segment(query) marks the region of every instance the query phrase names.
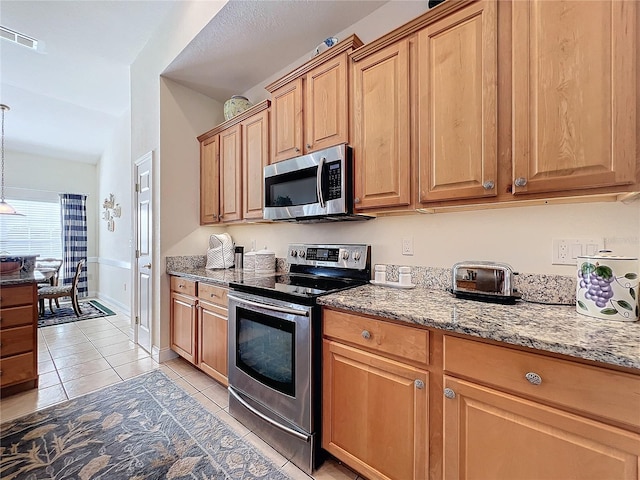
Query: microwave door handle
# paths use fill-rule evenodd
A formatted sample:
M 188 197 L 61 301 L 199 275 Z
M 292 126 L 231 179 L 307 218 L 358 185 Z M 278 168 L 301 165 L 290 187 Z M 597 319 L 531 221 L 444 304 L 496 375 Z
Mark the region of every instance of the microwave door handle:
M 321 208 L 325 208 L 325 203 L 322 192 L 322 177 L 325 163 L 326 159 L 325 157 L 321 157 L 317 169 L 317 179 L 316 188 L 318 200 Z

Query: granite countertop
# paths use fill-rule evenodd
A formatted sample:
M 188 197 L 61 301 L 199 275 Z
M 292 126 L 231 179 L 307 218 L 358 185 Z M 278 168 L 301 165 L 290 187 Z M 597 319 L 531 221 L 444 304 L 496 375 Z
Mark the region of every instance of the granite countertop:
M 32 283 L 37 282 L 44 280 L 44 277 L 40 273 L 36 271 L 28 272 L 21 271 L 9 274 L 4 274 L 0 275 L 0 286 L 6 286 L 24 284 Z
M 181 266 L 183 267 L 167 268 L 166 273 L 170 275 L 178 276 L 190 279 L 195 281 L 199 281 L 227 286 L 232 282 L 236 282 L 241 281 L 248 276 L 253 276 L 253 272 L 244 272 L 243 270 L 229 269 L 206 269 L 203 267 L 191 267 Z
M 619 366 L 640 369 L 640 322 L 606 321 L 578 314 L 573 306 L 558 306 L 519 301 L 514 305 L 505 305 L 458 299 L 448 292 L 420 287 L 408 290 L 403 290 L 379 286 L 368 285 L 320 297 L 317 302 L 322 305 L 392 319 L 397 321 L 439 329 L 531 348 Z

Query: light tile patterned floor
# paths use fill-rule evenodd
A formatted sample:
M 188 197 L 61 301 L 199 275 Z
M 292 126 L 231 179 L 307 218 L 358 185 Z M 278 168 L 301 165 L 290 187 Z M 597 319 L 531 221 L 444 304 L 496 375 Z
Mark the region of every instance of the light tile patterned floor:
M 154 369 L 159 368 L 206 408 L 228 423 L 231 428 L 254 445 L 284 471 L 295 480 L 310 480 L 308 476 L 243 425 L 228 414 L 228 393 L 224 387 L 181 358 L 171 360 L 160 365 L 152 359 L 146 351 L 129 340 L 130 326 L 130 317 L 117 312 L 117 315 L 41 328 L 38 331 L 39 388 L 11 396 L 0 400 L 0 423 L 13 419 L 69 399 L 92 392 Z M 313 478 L 319 480 L 363 480 L 358 475 L 333 459 L 328 459 L 314 474 Z M 103 302 L 113 310 L 118 310 Z

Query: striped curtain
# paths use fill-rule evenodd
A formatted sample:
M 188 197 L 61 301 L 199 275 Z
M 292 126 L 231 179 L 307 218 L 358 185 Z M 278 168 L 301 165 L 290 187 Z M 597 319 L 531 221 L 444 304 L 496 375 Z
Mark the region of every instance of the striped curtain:
M 64 267 L 63 280 L 63 284 L 68 285 L 72 283 L 74 277 L 78 262 L 83 259 L 87 260 L 87 238 L 86 195 L 78 194 L 60 194 L 62 225 L 63 263 Z M 78 296 L 83 297 L 87 296 L 88 289 L 87 285 L 86 262 L 80 276 L 78 286 Z

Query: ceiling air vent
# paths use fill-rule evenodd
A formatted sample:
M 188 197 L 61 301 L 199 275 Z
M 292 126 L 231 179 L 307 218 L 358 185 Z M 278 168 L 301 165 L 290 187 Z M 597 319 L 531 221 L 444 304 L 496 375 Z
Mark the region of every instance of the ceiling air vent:
M 34 50 L 37 50 L 38 44 L 38 40 L 23 34 L 14 31 L 3 26 L 0 26 L 0 38 L 2 38 Z

